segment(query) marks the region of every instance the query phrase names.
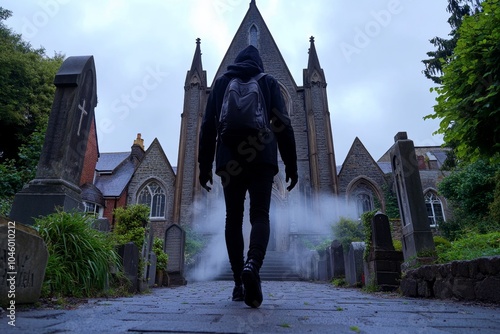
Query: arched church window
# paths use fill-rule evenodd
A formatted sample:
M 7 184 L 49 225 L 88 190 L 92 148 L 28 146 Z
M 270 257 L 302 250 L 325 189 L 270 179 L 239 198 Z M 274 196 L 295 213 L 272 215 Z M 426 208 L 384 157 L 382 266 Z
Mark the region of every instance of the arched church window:
M 440 223 L 444 221 L 444 213 L 442 203 L 437 195 L 431 191 L 428 191 L 424 197 L 428 216 L 428 220 L 431 227 L 437 227 Z
M 373 199 L 371 195 L 365 192 L 361 192 L 363 193 L 358 193 L 356 196 L 356 206 L 358 217 L 362 217 L 360 216 L 365 212 L 372 211 L 373 209 Z
M 139 193 L 137 200 L 138 204 L 143 204 L 150 207 L 150 218 L 161 218 L 165 217 L 166 196 L 164 191 L 160 185 L 157 182 L 153 181 L 147 184 Z
M 254 25 L 252 25 L 249 32 L 249 44 L 252 45 L 257 48 L 258 46 L 258 31 L 256 26 Z

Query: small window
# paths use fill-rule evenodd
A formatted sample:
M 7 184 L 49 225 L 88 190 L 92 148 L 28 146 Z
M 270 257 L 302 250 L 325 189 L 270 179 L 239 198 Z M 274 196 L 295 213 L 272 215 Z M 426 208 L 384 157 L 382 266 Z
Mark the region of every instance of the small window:
M 84 202 L 84 207 L 85 205 L 84 212 L 87 214 L 92 215 L 97 218 L 102 217 L 102 213 L 101 206 L 97 205 L 96 203 L 88 202 Z
M 137 202 L 139 204 L 143 204 L 150 207 L 150 218 L 161 218 L 165 217 L 166 196 L 164 191 L 161 187 L 157 182 L 150 182 L 140 191 Z
M 444 214 L 441 201 L 433 192 L 428 192 L 424 195 L 428 217 L 428 222 L 429 220 L 430 227 L 438 227 L 439 223 L 444 221 Z

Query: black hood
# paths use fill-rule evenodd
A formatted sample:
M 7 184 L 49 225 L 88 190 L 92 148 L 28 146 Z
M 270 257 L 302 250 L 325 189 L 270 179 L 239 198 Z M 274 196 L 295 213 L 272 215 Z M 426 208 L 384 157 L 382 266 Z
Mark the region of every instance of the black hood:
M 231 77 L 237 76 L 240 77 L 251 77 L 256 75 L 264 71 L 262 60 L 259 53 L 258 49 L 251 45 L 248 46 L 238 54 L 233 65 L 228 66 L 226 74 Z

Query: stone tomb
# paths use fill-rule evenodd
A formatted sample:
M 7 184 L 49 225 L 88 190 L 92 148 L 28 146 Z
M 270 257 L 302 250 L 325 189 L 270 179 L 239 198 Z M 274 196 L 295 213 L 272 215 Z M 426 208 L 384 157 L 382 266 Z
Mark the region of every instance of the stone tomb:
M 130 286 L 129 292 L 134 293 L 139 289 L 138 275 L 139 257 L 139 251 L 137 247 L 132 241 L 124 245 L 120 245 L 118 248 L 118 253 L 121 258 L 123 267 L 123 271 L 125 275 L 131 283 L 131 288 Z
M 342 244 L 337 240 L 333 240 L 329 248 L 330 253 L 329 260 L 330 262 L 329 267 L 331 271 L 330 274 L 332 278 L 340 278 L 345 277 L 344 253 Z
M 14 221 L 30 225 L 34 224 L 34 217 L 45 216 L 54 212 L 58 207 L 65 211 L 69 211 L 82 208 L 81 190 L 79 186 L 82 173 L 89 135 L 94 117 L 94 109 L 97 105 L 96 74 L 93 56 L 78 56 L 66 58 L 55 77 L 54 83 L 57 88 L 49 119 L 48 126 L 42 151 L 37 168 L 36 177 L 25 188 L 15 195 L 10 217 Z
M 371 222 L 371 245 L 368 251 L 368 258 L 365 267 L 365 272 L 366 284 L 375 284 L 383 291 L 392 291 L 399 288 L 401 275 L 401 264 L 403 261 L 403 253 L 396 251 L 393 245 L 389 219 L 385 214 L 378 212 L 373 218 Z
M 413 142 L 407 138 L 406 132 L 400 132 L 395 137 L 395 144 L 391 147 L 390 152 L 391 163 L 394 180 L 396 187 L 397 197 L 402 225 L 402 242 L 404 259 L 407 266 L 411 266 L 415 261 L 419 262 L 419 258 L 426 257 L 433 254 L 435 248 L 428 218 L 421 182 L 417 159 Z
M 364 284 L 363 280 L 364 270 L 363 256 L 365 248 L 365 242 L 352 242 L 350 245 L 348 254 L 347 254 L 345 266 L 346 281 L 349 286 L 360 286 Z
M 4 218 L 0 217 L 0 253 L 0 305 L 5 308 L 13 302 L 16 304 L 28 304 L 37 302 L 40 296 L 48 258 L 48 253 L 46 245 L 36 230 L 31 227 L 19 223 L 15 223 Z
M 174 224 L 167 228 L 165 234 L 164 251 L 168 254 L 169 258 L 167 268 L 167 272 L 169 276 L 170 280 L 170 285 L 176 286 L 180 285 L 184 285 L 187 283 L 184 277 L 184 260 L 185 238 L 185 232 L 178 224 Z

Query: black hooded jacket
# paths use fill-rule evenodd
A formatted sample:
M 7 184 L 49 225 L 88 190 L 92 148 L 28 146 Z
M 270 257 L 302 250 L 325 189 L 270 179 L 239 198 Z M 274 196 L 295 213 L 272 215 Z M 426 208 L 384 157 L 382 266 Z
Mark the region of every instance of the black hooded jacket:
M 262 61 L 258 51 L 254 46 L 249 46 L 238 54 L 233 65 L 228 66 L 227 71 L 215 81 L 209 96 L 202 122 L 199 140 L 199 152 L 198 161 L 201 175 L 211 173 L 214 156 L 216 156 L 216 173 L 221 176 L 225 173 L 235 173 L 241 168 L 251 165 L 267 164 L 273 167 L 276 173 L 278 172 L 277 153 L 278 146 L 288 175 L 297 174 L 297 165 L 296 146 L 292 126 L 281 93 L 277 80 L 269 74 L 264 76 L 258 81 L 265 100 L 268 117 L 273 135 L 272 139 L 269 143 L 265 144 L 251 142 L 236 152 L 225 146 L 219 139 L 217 135 L 218 121 L 226 88 L 231 78 L 238 77 L 248 79 L 264 71 Z

